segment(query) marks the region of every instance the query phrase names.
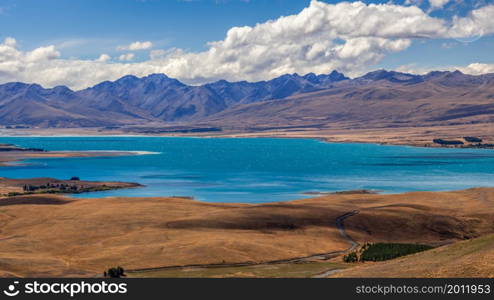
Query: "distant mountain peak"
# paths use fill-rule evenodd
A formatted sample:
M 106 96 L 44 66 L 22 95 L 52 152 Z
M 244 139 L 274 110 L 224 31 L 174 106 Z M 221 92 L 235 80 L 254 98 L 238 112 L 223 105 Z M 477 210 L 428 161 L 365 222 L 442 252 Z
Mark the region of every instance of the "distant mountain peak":
M 147 82 L 153 82 L 158 83 L 171 82 L 183 84 L 176 79 L 168 77 L 166 74 L 160 73 L 155 73 L 141 78 L 140 80 Z
M 116 80 L 115 83 L 121 83 L 125 84 L 134 82 L 140 79 L 136 76 L 132 75 L 126 75 Z
M 331 73 L 327 74 L 328 75 L 324 74 L 317 75 L 314 73 L 308 73 L 302 77 L 312 83 L 319 84 L 323 83 L 324 81 L 327 85 L 333 82 L 336 82 L 345 80 L 350 79 L 343 74 L 335 70 L 334 69 Z
M 37 92 L 44 89 L 43 88 L 41 85 L 37 84 L 29 84 L 26 91 L 31 92 Z
M 157 79 L 169 79 L 169 78 L 166 74 L 162 73 L 155 73 L 151 74 L 148 75 L 148 76 L 142 78 Z
M 425 81 L 422 76 L 413 74 L 394 71 L 390 71 L 383 69 L 370 72 L 357 79 L 369 80 L 374 81 L 385 80 L 390 82 L 401 83 L 412 83 L 410 84 L 417 83 Z
M 296 73 L 292 73 L 294 74 L 284 74 L 273 79 L 270 81 L 279 80 L 285 80 L 290 79 L 294 77 L 298 77 L 300 76 Z
M 430 76 L 430 77 L 434 76 L 441 75 L 449 73 L 449 71 L 431 71 L 424 76 Z
M 62 85 L 59 85 L 52 88 L 53 91 L 60 92 L 72 91 L 71 89 L 66 86 Z
M 303 76 L 303 78 L 311 82 L 317 82 L 318 80 L 318 76 L 314 73 L 310 72 L 312 73 L 309 73 Z
M 56 86 L 53 88 L 46 91 L 48 91 L 53 94 L 61 96 L 70 97 L 72 96 L 74 92 L 72 90 L 65 86 L 59 85 L 60 86 Z
M 362 76 L 362 78 L 369 79 L 383 79 L 392 76 L 394 73 L 394 71 L 388 71 L 384 69 L 381 69 L 377 70 L 369 72 Z
M 230 82 L 226 80 L 222 79 L 220 80 L 219 80 L 213 83 L 213 84 L 217 83 L 215 84 L 229 84 Z
M 168 76 L 162 73 L 154 73 L 140 78 L 136 76 L 132 75 L 126 75 L 115 81 L 112 83 L 127 85 L 137 85 L 141 83 L 152 83 L 160 85 L 165 84 L 170 84 L 178 86 L 184 86 L 186 85 L 176 79 L 168 77 Z
M 351 79 L 347 77 L 342 73 L 338 72 L 337 70 L 333 70 L 329 75 L 331 79 L 335 80 L 336 81 L 340 81 L 349 79 Z

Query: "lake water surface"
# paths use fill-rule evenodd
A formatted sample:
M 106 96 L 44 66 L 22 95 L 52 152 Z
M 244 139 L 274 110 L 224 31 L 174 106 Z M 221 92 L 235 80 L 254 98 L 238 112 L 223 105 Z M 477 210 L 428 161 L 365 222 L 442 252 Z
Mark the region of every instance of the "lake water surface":
M 253 203 L 289 200 L 308 197 L 305 192 L 327 192 L 360 189 L 370 189 L 390 193 L 424 190 L 433 191 L 462 189 L 479 186 L 494 186 L 494 151 L 473 149 L 442 149 L 366 144 L 331 144 L 309 139 L 223 138 L 114 137 L 0 137 L 0 143 L 12 143 L 20 146 L 41 148 L 49 150 L 108 150 L 145 151 L 158 153 L 135 156 L 87 158 L 55 158 L 30 160 L 27 164 L 0 168 L 0 177 L 18 178 L 51 177 L 62 179 L 78 176 L 83 180 L 120 181 L 138 182 L 147 186 L 143 188 L 108 191 L 75 195 L 79 197 L 128 196 L 192 196 L 199 200 L 214 202 L 240 202 Z

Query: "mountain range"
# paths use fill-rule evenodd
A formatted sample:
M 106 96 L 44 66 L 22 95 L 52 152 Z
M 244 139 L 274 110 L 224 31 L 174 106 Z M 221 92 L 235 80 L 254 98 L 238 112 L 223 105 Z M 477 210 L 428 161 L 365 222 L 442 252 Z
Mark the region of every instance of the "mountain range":
M 474 76 L 458 72 L 431 72 L 425 75 L 418 75 L 382 70 L 378 70 L 357 78 L 351 79 L 336 71 L 326 75 L 309 74 L 305 75 L 289 74 L 267 81 L 253 82 L 230 82 L 223 80 L 200 86 L 191 86 L 162 74 L 154 74 L 140 78 L 129 75 L 114 81 L 106 81 L 83 90 L 75 91 L 63 86 L 45 89 L 39 85 L 16 82 L 0 85 L 0 126 L 70 127 L 147 126 L 168 126 L 176 124 L 210 124 L 217 127 L 242 128 L 261 126 L 329 126 L 333 124 L 350 127 L 367 126 L 399 126 L 403 124 L 426 124 L 477 122 L 489 122 L 494 120 L 494 74 Z

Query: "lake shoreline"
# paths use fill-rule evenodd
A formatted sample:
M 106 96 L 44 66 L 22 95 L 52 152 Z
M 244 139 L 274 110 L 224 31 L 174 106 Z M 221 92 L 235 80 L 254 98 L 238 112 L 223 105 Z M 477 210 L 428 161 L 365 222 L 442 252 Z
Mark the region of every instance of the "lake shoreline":
M 157 154 L 156 152 L 142 151 L 130 151 L 96 150 L 73 151 L 69 150 L 50 151 L 42 149 L 28 149 L 11 144 L 0 144 L 0 168 L 3 167 L 17 165 L 15 166 L 22 165 L 25 160 L 33 159 L 56 158 L 73 158 L 96 157 L 108 157 L 123 156 L 144 155 Z M 8 151 L 4 150 L 8 148 Z
M 70 135 L 2 135 L 0 138 L 101 138 L 105 137 L 120 138 L 132 137 L 141 138 L 188 138 L 211 139 L 223 139 L 227 138 L 242 139 L 298 139 L 315 140 L 326 143 L 333 144 L 366 144 L 384 146 L 404 146 L 420 148 L 456 149 L 494 149 L 494 148 L 462 147 L 447 147 L 436 144 L 427 145 L 423 145 L 416 143 L 385 143 L 377 141 L 348 140 L 340 141 L 326 137 L 312 136 L 294 136 L 274 135 L 270 136 L 260 135 L 222 135 L 164 135 L 142 134 L 135 134 L 131 135 L 125 134 L 115 134 L 111 135 L 107 134 L 96 135 L 90 134 L 72 134 Z M 142 151 L 124 151 L 112 150 L 96 151 L 98 150 L 76 151 L 63 150 L 61 151 L 52 151 L 50 152 L 63 153 L 69 153 L 73 152 L 78 153 L 104 152 L 109 153 L 122 153 L 122 155 L 136 153 Z M 156 153 L 148 153 L 152 155 Z M 85 157 L 80 154 L 80 157 Z M 69 154 L 67 157 L 71 157 Z
M 100 128 L 39 129 L 0 129 L 0 137 L 87 137 L 178 137 L 201 138 L 268 138 L 311 139 L 329 143 L 345 143 L 368 144 L 433 148 L 470 149 L 480 149 L 476 144 L 467 142 L 462 145 L 441 145 L 433 142 L 434 139 L 461 140 L 466 136 L 482 137 L 485 144 L 494 144 L 494 130 L 488 130 L 481 124 L 472 125 L 450 125 L 427 127 L 406 127 L 355 129 L 322 129 L 318 130 L 312 129 L 293 129 L 289 131 L 266 130 L 256 131 L 245 131 L 229 130 L 212 133 L 208 132 L 200 133 L 179 133 L 175 132 L 147 133 L 125 129 L 111 130 Z M 493 149 L 493 147 L 480 148 L 483 149 Z

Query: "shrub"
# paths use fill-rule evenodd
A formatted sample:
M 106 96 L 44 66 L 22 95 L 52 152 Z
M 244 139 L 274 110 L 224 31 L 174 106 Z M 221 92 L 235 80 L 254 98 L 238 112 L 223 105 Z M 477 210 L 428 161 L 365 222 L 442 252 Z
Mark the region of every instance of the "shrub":
M 433 142 L 442 145 L 462 145 L 465 144 L 461 141 L 455 140 L 448 140 L 438 139 L 434 139 Z
M 14 192 L 10 192 L 6 195 L 9 197 L 12 197 L 22 195 L 22 193 Z
M 116 278 L 126 277 L 125 272 L 125 271 L 122 267 L 118 266 L 119 267 L 114 267 L 109 269 L 105 272 L 104 273 L 105 277 Z
M 352 252 L 347 255 L 345 255 L 343 259 L 345 263 L 346 262 L 349 263 L 353 262 L 357 262 L 358 261 L 357 256 L 358 255 L 354 252 Z
M 74 176 L 69 179 L 72 181 L 80 181 L 80 178 L 76 176 Z
M 39 189 L 40 189 L 40 187 L 31 185 L 25 185 L 24 184 L 23 189 L 26 192 L 30 192 L 35 191 Z
M 474 137 L 464 137 L 464 140 L 471 143 L 481 143 L 484 141 L 480 138 Z

